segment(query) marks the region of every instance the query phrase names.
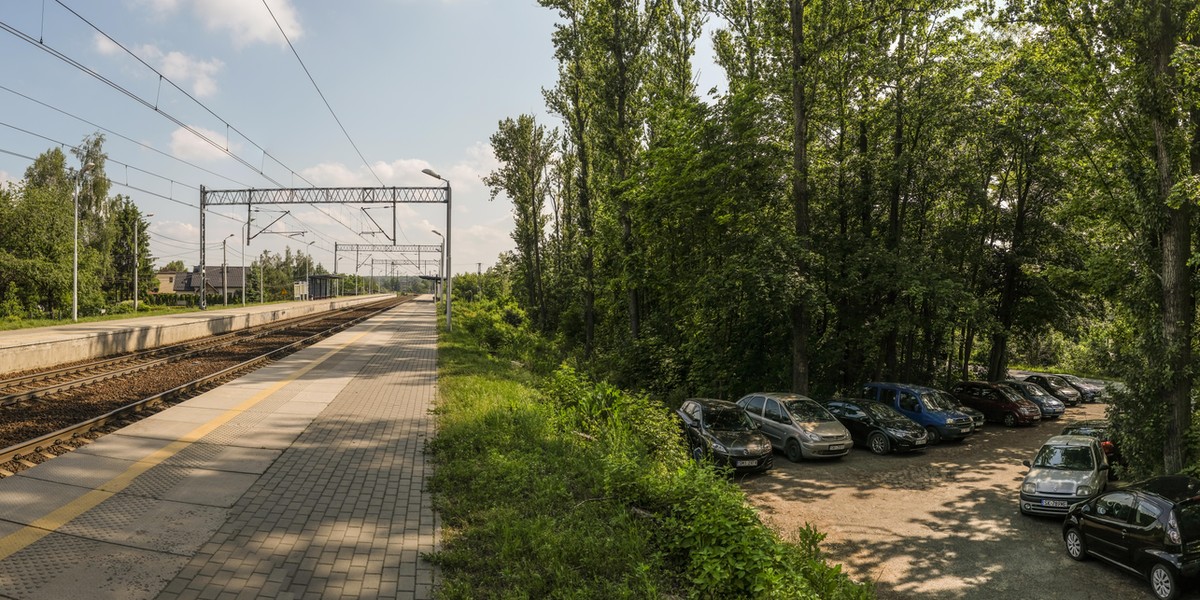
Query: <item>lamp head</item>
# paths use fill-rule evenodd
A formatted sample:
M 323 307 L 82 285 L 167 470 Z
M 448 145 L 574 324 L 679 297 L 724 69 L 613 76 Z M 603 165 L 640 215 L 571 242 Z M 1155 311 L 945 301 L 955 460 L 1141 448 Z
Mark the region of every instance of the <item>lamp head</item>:
M 429 168 L 424 168 L 421 172 L 427 175 L 440 180 L 444 180 L 438 173 Z

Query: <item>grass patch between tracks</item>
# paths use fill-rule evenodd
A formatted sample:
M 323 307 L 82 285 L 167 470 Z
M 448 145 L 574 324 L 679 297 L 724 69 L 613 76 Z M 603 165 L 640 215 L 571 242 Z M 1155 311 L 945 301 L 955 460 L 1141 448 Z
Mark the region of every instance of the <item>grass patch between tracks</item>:
M 507 327 L 490 313 L 512 307 L 467 307 L 456 313 L 456 330 L 439 344 L 438 434 L 428 447 L 437 467 L 431 485 L 443 527 L 442 549 L 430 557 L 441 569 L 440 598 L 871 598 L 870 587 L 850 582 L 837 566 L 827 565 L 818 547 L 823 535 L 808 528 L 797 533 L 798 544 L 786 543 L 760 521 L 740 489 L 724 473 L 689 461 L 674 417 L 662 404 L 589 379 L 567 366 L 541 378 L 514 360 L 541 342 L 520 331 L 519 319 L 508 318 L 511 328 L 499 337 L 508 343 L 492 344 L 480 328 Z

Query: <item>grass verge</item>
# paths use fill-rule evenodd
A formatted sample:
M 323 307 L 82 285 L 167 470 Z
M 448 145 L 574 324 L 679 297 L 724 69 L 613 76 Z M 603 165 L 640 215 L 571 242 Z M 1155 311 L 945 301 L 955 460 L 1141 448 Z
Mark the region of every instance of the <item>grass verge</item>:
M 741 491 L 724 473 L 688 460 L 676 422 L 664 406 L 645 397 L 632 395 L 563 367 L 543 378 L 535 375 L 484 340 L 468 314 L 456 322 L 456 331 L 439 345 L 438 435 L 428 446 L 437 466 L 431 485 L 443 525 L 443 548 L 430 557 L 442 570 L 440 598 L 872 598 L 871 588 L 850 581 L 837 566 L 826 564 L 818 545 L 824 535 L 808 528 L 799 533 L 800 544 L 787 544 L 761 522 Z

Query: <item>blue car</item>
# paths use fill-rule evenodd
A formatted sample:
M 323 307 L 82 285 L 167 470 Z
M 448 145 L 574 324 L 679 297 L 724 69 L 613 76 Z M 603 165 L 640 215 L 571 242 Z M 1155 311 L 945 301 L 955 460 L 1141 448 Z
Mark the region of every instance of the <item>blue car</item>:
M 960 441 L 975 431 L 972 418 L 944 400 L 940 391 L 929 387 L 908 384 L 884 382 L 871 382 L 863 385 L 861 389 L 861 396 L 867 399 L 878 401 L 895 409 L 905 416 L 916 422 L 926 429 L 931 444 L 944 440 Z
M 1038 385 L 1034 383 L 1022 381 L 1007 380 L 996 383 L 1010 389 L 1038 406 L 1044 419 L 1057 419 L 1065 413 L 1066 404 L 1048 393 Z

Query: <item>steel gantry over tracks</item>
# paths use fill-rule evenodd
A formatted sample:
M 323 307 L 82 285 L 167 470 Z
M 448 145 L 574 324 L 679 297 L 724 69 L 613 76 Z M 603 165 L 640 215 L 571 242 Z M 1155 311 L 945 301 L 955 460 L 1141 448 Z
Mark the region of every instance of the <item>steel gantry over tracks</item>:
M 200 186 L 200 308 L 206 310 L 205 283 L 206 253 L 206 211 L 209 206 L 247 206 L 247 224 L 250 220 L 250 211 L 254 205 L 305 204 L 390 204 L 394 206 L 399 203 L 446 203 L 445 272 L 450 274 L 451 256 L 451 189 L 449 181 L 427 169 L 425 173 L 445 182 L 446 186 L 338 187 L 243 189 L 213 190 Z M 450 295 L 446 294 L 447 329 L 450 329 Z M 335 244 L 335 263 L 337 249 Z

